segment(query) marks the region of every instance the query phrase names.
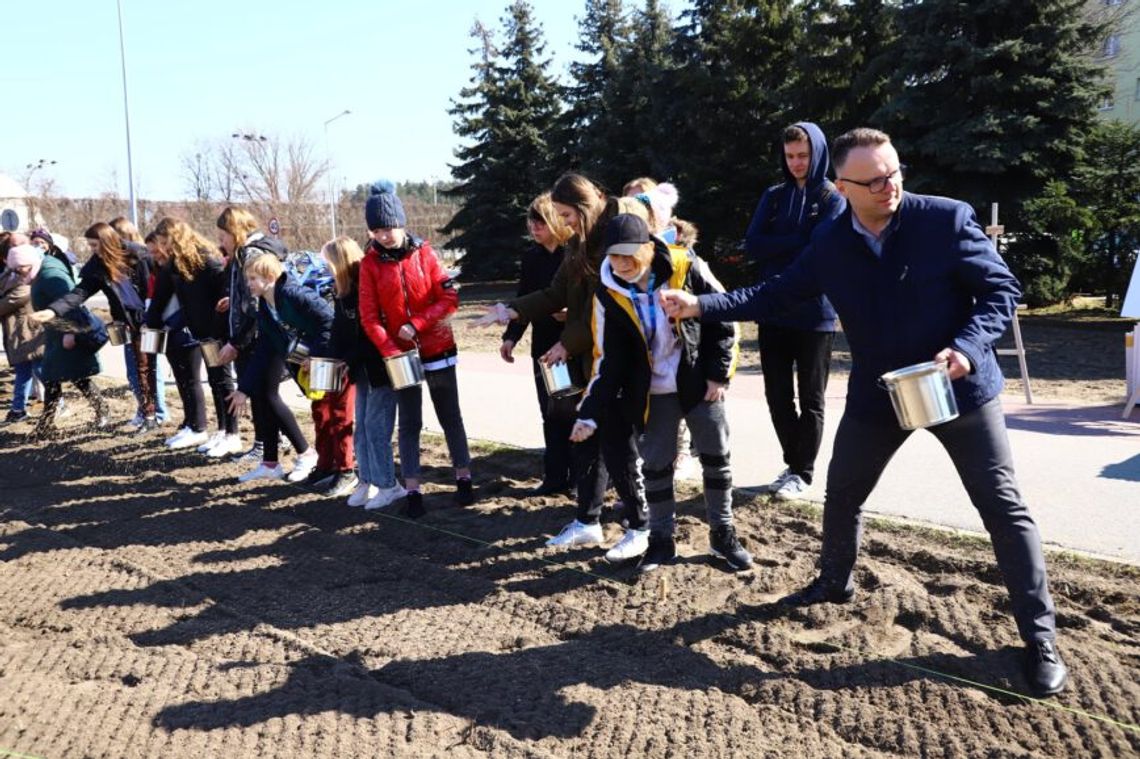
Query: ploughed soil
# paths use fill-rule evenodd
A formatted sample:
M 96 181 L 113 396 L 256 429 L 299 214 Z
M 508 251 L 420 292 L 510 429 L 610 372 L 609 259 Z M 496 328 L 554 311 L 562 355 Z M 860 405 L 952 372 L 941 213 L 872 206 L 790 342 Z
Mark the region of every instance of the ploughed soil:
M 1120 757 L 1140 754 L 1140 572 L 1134 567 L 1049 554 L 1049 569 L 1059 616 L 1061 648 L 1073 672 L 1069 690 L 1047 703 L 1026 700 L 1015 627 L 989 545 L 981 541 L 882 523 L 867 526 L 855 602 L 782 612 L 772 601 L 812 578 L 820 540 L 819 512 L 755 497 L 736 500 L 737 527 L 757 560 L 753 572 L 732 575 L 708 560 L 702 505 L 691 490 L 680 491 L 679 562 L 646 577 L 605 563 L 597 547 L 560 552 L 545 548 L 544 539 L 573 517 L 569 498 L 524 498 L 540 467 L 536 452 L 476 444 L 477 505 L 455 508 L 442 440 L 425 436 L 428 516 L 414 523 L 393 512 L 365 512 L 282 483 L 237 484 L 241 466 L 163 449 L 160 437 L 96 432 L 84 401 L 69 390 L 70 414 L 55 441 L 33 442 L 26 422 L 0 429 L 0 754 L 42 757 L 564 757 Z M 119 387 L 112 402 L 118 419 L 130 417 L 134 406 Z M 606 525 L 607 546 L 621 534 L 617 524 Z

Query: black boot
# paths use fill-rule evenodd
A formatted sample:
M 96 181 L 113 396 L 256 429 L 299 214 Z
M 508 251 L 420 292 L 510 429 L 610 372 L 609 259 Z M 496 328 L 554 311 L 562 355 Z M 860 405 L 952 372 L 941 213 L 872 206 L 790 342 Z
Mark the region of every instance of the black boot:
M 648 547 L 638 563 L 638 572 L 645 573 L 653 571 L 664 565 L 670 564 L 676 559 L 676 546 L 673 536 L 660 536 L 650 533 Z
M 456 491 L 454 497 L 455 503 L 459 506 L 469 506 L 475 503 L 472 480 L 468 477 L 464 477 L 456 480 Z
M 426 511 L 423 504 L 423 497 L 421 492 L 417 491 L 411 491 L 407 493 L 406 500 L 405 516 L 411 519 L 418 519 L 426 514 Z
M 733 524 L 714 526 L 710 529 L 710 553 L 714 556 L 724 560 L 731 569 L 738 571 L 745 570 L 751 567 L 753 562 L 751 554 L 743 548 L 737 536 Z

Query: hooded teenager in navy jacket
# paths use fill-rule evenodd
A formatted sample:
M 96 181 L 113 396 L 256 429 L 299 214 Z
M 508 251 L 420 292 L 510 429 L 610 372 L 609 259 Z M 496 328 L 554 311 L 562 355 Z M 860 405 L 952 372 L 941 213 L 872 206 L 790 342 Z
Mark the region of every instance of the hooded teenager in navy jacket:
M 874 129 L 856 129 L 837 138 L 834 150 L 838 187 L 848 200 L 848 211 L 815 232 L 809 249 L 782 275 L 761 285 L 728 293 L 695 297 L 673 290 L 661 296 L 671 317 L 700 316 L 711 321 L 767 318 L 823 293 L 833 302 L 848 337 L 852 358 L 846 410 L 837 432 L 827 483 L 820 575 L 806 588 L 783 599 L 786 605 L 850 602 L 854 595 L 854 569 L 862 528 L 862 507 L 888 462 L 910 433 L 898 425 L 887 393 L 875 384 L 882 373 L 930 360 L 945 361 L 961 416 L 929 429 L 947 450 L 991 538 L 1021 637 L 1027 643 L 1026 678 L 1033 691 L 1042 696 L 1062 691 L 1068 673 L 1055 647 L 1056 622 L 1038 530 L 1018 492 L 999 396 L 1003 381 L 993 347 L 1010 322 L 1020 295 L 1019 285 L 978 224 L 972 209 L 959 201 L 902 192 L 902 166 L 888 136 Z
M 759 326 L 759 345 L 767 403 L 787 468 L 768 486 L 777 498 L 797 498 L 811 485 L 824 425 L 824 395 L 828 379 L 832 344 L 836 327 L 836 314 L 825 294 L 803 302 L 788 313 L 763 320 Z M 815 123 L 799 122 L 785 129 L 776 148 L 785 180 L 765 190 L 746 233 L 745 247 L 750 258 L 759 265 L 760 283 L 769 280 L 786 270 L 804 251 L 815 227 L 838 216 L 847 207 L 844 199 L 828 179 L 829 157 L 825 137 Z M 799 412 L 795 407 L 798 386 Z

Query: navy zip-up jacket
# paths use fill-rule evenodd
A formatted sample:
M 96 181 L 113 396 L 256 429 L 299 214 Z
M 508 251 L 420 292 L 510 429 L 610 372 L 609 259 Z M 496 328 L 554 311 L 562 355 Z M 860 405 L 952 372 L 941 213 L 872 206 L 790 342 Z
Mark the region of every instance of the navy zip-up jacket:
M 266 302 L 260 298 L 257 325 L 258 330 L 252 357 L 239 380 L 239 390 L 247 396 L 251 395 L 254 387 L 267 381 L 272 382 L 280 379 L 266 376 L 267 367 L 273 354 L 286 356 L 293 336 L 298 336 L 309 346 L 311 357 L 328 357 L 334 317 L 332 306 L 314 291 L 298 283 L 289 280 L 288 275 L 283 273 L 274 284 L 274 296 L 277 318 L 272 315 Z
M 904 193 L 879 257 L 853 227 L 849 207 L 841 216 L 817 229 L 807 250 L 781 275 L 762 284 L 728 293 L 699 296 L 704 319 L 715 321 L 760 320 L 789 310 L 805 300 L 826 293 L 841 319 L 853 358 L 845 411 L 860 418 L 893 423 L 894 417 L 888 394 L 876 381 L 886 372 L 930 360 L 943 348 L 952 347 L 970 360 L 972 373 L 951 383 L 961 413 L 968 413 L 997 396 L 1004 384 L 993 346 L 1008 327 L 1021 294 L 1017 281 L 982 230 L 970 205 L 952 199 Z
M 776 151 L 786 181 L 768 188 L 763 194 L 746 233 L 744 246 L 749 258 L 759 265 L 759 282 L 764 282 L 781 273 L 804 251 L 816 226 L 839 216 L 846 209 L 846 201 L 827 177 L 830 161 L 826 139 L 816 124 L 809 122 L 796 122 L 809 135 L 811 153 L 809 172 L 804 188 L 799 188 L 785 161 L 783 139 L 777 141 Z M 793 310 L 779 316 L 764 320 L 763 324 L 813 331 L 835 331 L 837 314 L 825 296 L 821 296 L 803 303 Z

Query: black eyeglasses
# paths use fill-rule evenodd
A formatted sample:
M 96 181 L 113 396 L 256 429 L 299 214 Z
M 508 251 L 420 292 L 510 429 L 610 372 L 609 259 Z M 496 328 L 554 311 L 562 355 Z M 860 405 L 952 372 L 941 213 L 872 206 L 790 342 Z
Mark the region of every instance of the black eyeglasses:
M 871 193 L 876 194 L 883 192 L 891 181 L 897 176 L 900 180 L 905 179 L 907 167 L 901 163 L 896 170 L 884 176 L 877 177 L 868 181 L 862 181 L 841 177 L 836 178 L 842 181 L 847 182 L 867 188 Z

